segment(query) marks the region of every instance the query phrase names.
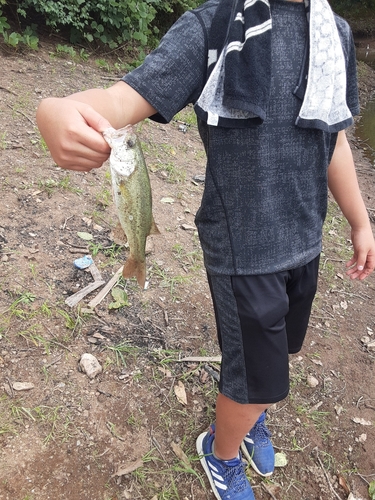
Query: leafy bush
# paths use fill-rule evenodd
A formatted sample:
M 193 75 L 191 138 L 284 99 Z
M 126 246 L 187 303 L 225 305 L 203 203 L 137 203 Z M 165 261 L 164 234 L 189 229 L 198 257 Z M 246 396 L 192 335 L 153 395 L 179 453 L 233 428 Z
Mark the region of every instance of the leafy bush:
M 152 47 L 156 45 L 161 34 L 186 10 L 197 6 L 203 0 L 173 0 L 169 3 L 162 0 L 6 0 L 0 0 L 0 8 L 4 4 L 8 13 L 18 20 L 20 24 L 26 19 L 38 20 L 39 25 L 43 23 L 53 31 L 58 31 L 67 36 L 72 44 L 85 41 L 114 48 L 132 41 L 136 45 Z M 7 18 L 1 16 L 0 9 L 0 33 L 4 34 L 9 27 Z
M 374 15 L 375 4 L 375 0 L 329 0 L 330 3 L 334 11 L 341 14 L 345 17 L 345 16 L 349 16 L 355 14 L 359 12 L 364 12 Z

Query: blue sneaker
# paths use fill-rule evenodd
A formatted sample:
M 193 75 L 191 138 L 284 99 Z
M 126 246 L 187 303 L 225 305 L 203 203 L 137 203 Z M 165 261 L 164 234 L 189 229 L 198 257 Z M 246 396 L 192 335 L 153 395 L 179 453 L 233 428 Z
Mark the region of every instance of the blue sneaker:
M 198 454 L 202 465 L 210 482 L 211 487 L 215 496 L 219 500 L 255 500 L 253 492 L 245 473 L 246 464 L 242 461 L 241 456 L 227 461 L 223 461 L 215 458 L 212 452 L 212 446 L 214 439 L 215 428 L 212 425 L 209 432 L 204 432 L 197 438 L 196 445 Z
M 256 472 L 262 476 L 267 477 L 271 475 L 274 471 L 275 455 L 273 447 L 270 438 L 271 434 L 265 424 L 265 420 L 266 414 L 263 412 L 253 427 L 247 435 L 241 445 L 241 449 L 245 457 Z

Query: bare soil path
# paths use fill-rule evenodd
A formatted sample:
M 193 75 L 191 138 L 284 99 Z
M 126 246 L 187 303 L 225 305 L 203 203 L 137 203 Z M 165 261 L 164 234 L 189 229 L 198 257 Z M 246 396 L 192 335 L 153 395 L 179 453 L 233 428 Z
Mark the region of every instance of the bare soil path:
M 60 96 L 91 87 L 109 85 L 117 75 L 114 63 L 108 60 L 107 73 L 93 61 L 58 59 L 54 48 L 45 42 L 37 53 L 19 54 L 0 52 L 1 69 L 0 86 L 0 366 L 0 500 L 85 500 L 155 499 L 206 500 L 213 498 L 196 457 L 195 437 L 213 421 L 218 363 L 210 357 L 218 356 L 213 315 L 194 220 L 204 186 L 195 176 L 204 174 L 205 157 L 189 108 L 168 126 L 146 122 L 138 128 L 151 176 L 155 218 L 162 234 L 152 238 L 148 262 L 149 288 L 142 293 L 134 281 L 120 281 L 116 287 L 129 304 L 113 309 L 114 298 L 110 292 L 92 313 L 87 305 L 100 289 L 81 300 L 77 307 L 69 307 L 64 300 L 93 281 L 91 273 L 75 269 L 73 261 L 89 252 L 106 283 L 126 259 L 127 249 L 115 244 L 112 231 L 116 224 L 107 165 L 99 171 L 85 174 L 62 171 L 54 165 L 35 126 L 35 112 L 41 97 Z M 302 500 L 368 499 L 368 483 L 375 480 L 375 386 L 374 382 L 375 276 L 364 283 L 351 283 L 344 275 L 344 264 L 350 254 L 349 231 L 336 206 L 331 202 L 326 225 L 320 284 L 303 352 L 291 358 L 291 395 L 271 409 L 269 419 L 276 450 L 286 456 L 288 465 L 278 468 L 270 481 L 263 481 L 249 470 L 257 499 Z M 370 158 L 351 130 L 350 135 L 363 194 L 371 216 L 375 221 L 374 167 Z M 78 368 L 82 353 L 92 353 L 101 364 L 103 372 L 91 380 Z M 361 95 L 363 102 L 374 94 L 375 74 L 362 64 L 360 68 Z M 203 361 L 180 361 L 190 356 L 203 357 Z M 92 240 L 83 239 L 78 233 L 90 233 Z M 32 384 L 22 391 L 16 383 Z

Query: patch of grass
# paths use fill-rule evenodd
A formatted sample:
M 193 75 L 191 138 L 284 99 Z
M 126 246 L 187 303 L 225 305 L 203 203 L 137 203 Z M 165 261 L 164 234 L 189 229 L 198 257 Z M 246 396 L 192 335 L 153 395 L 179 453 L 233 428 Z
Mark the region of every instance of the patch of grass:
M 122 365 L 126 367 L 127 366 L 125 356 L 130 356 L 135 357 L 139 352 L 139 348 L 132 346 L 127 342 L 123 342 L 114 346 L 105 346 L 105 348 L 114 354 L 116 359 L 116 365 L 118 366 Z
M 25 330 L 18 332 L 18 335 L 25 339 L 28 344 L 31 343 L 37 347 L 43 346 L 46 355 L 50 355 L 51 342 L 43 337 L 39 332 L 40 326 L 38 325 L 32 325 Z
M 172 252 L 176 259 L 180 262 L 184 269 L 188 269 L 190 271 L 194 272 L 202 269 L 203 265 L 203 255 L 200 246 L 198 249 L 188 252 L 187 252 L 182 244 L 176 243 L 172 248 Z
M 0 136 L 0 149 L 4 149 L 3 150 L 7 149 L 7 143 L 6 136 L 7 138 L 7 133 L 5 130 Z
M 72 332 L 72 335 L 78 335 L 81 331 L 82 327 L 84 324 L 85 315 L 81 313 L 79 307 L 76 311 L 71 314 L 66 311 L 62 309 L 57 309 L 57 313 L 65 319 L 65 327 Z
M 183 276 L 179 275 L 175 276 L 169 276 L 168 271 L 164 269 L 155 262 L 153 262 L 150 271 L 150 276 L 156 276 L 159 280 L 159 286 L 162 288 L 168 288 L 173 300 L 178 300 L 176 293 L 176 286 L 186 283 L 190 282 L 190 278 L 187 276 Z
M 7 395 L 2 395 L 0 398 L 0 435 L 7 434 L 16 434 L 16 429 L 13 422 L 12 422 L 10 417 L 11 415 L 11 410 L 13 402 Z
M 186 107 L 181 111 L 175 115 L 174 120 L 183 122 L 184 123 L 191 126 L 197 126 L 197 117 L 196 115 L 193 107 L 189 105 L 189 106 Z
M 61 180 L 57 181 L 53 179 L 48 179 L 40 180 L 38 183 L 39 188 L 47 193 L 50 198 L 55 190 L 66 190 L 75 194 L 79 195 L 83 193 L 82 189 L 81 189 L 74 185 L 71 181 L 70 175 L 65 175 Z
M 97 204 L 103 206 L 101 207 L 106 207 L 110 205 L 113 201 L 112 193 L 110 189 L 106 187 L 102 187 L 100 191 L 96 193 L 95 198 L 96 198 L 96 202 Z

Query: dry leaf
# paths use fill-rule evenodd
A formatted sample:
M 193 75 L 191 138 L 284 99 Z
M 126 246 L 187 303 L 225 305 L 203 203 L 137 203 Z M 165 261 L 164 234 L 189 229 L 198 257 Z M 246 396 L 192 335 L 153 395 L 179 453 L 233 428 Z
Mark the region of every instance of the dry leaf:
M 117 471 L 111 476 L 113 477 L 117 476 L 121 476 L 129 474 L 139 468 L 143 466 L 143 461 L 142 459 L 138 459 L 138 460 L 127 466 L 118 466 Z
M 190 462 L 187 456 L 183 451 L 181 447 L 176 443 L 172 442 L 171 445 L 173 451 L 180 460 L 186 465 L 190 467 Z
M 275 454 L 275 467 L 284 467 L 288 464 L 287 455 L 286 457 L 285 453 L 279 452 Z
M 345 479 L 343 476 L 339 475 L 338 481 L 340 486 L 342 487 L 346 495 L 349 495 L 350 491 L 350 488 L 349 488 Z
M 180 380 L 177 385 L 174 386 L 174 391 L 177 398 L 180 403 L 184 405 L 187 405 L 187 398 L 185 389 L 184 385 Z
M 158 370 L 162 373 L 167 377 L 170 378 L 172 375 L 171 371 L 163 367 L 158 367 Z
M 173 204 L 175 200 L 173 198 L 169 197 L 165 197 L 161 199 L 161 202 L 164 203 L 169 204 Z

